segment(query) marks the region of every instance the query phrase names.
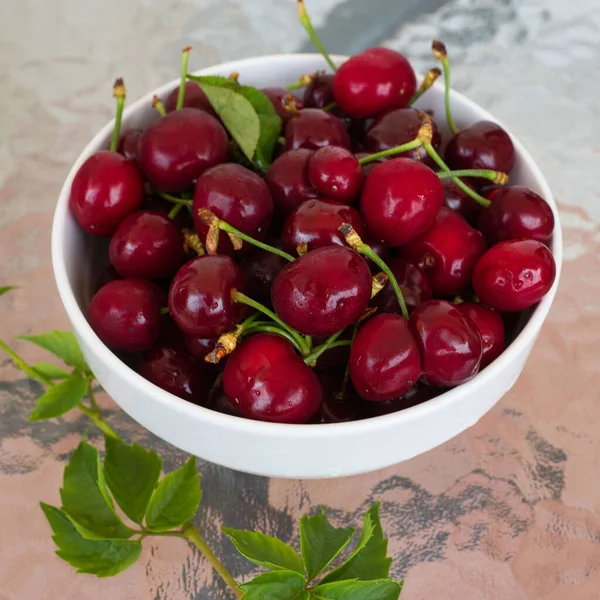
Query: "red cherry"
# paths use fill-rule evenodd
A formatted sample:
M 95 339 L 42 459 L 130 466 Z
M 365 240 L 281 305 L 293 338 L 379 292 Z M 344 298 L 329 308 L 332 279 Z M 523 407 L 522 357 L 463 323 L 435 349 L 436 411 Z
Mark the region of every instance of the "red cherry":
M 314 150 L 327 146 L 341 146 L 345 148 L 350 148 L 350 138 L 341 120 L 334 115 L 319 109 L 308 108 L 301 111 L 287 123 L 285 131 L 286 142 L 284 146 L 285 151 L 303 148 Z
M 375 417 L 390 414 L 422 403 L 444 392 L 443 388 L 438 388 L 427 385 L 420 380 L 403 396 L 386 401 L 372 402 L 367 403 L 367 413 L 369 417 Z
M 421 362 L 418 344 L 405 319 L 398 314 L 380 314 L 368 320 L 359 330 L 351 348 L 349 364 L 351 381 L 359 395 L 366 400 L 376 401 L 389 400 L 405 394 L 417 381 L 421 375 Z
M 279 317 L 292 327 L 306 335 L 317 336 L 327 336 L 344 329 L 356 322 L 368 306 L 371 290 L 371 276 L 368 266 L 361 256 L 348 247 L 328 246 L 312 251 L 286 266 L 277 276 L 271 290 L 272 305 Z
M 329 198 L 343 202 L 350 203 L 358 196 L 363 180 L 363 172 L 358 160 L 349 150 L 336 146 L 327 146 L 316 151 L 309 161 L 308 166 L 308 176 L 311 183 L 318 191 Z
M 224 392 L 222 385 L 219 385 L 212 390 L 210 394 L 208 408 L 221 413 L 233 416 L 240 416 L 238 411 L 232 403 L 230 398 Z
M 265 240 L 271 221 L 273 210 L 273 203 L 268 187 L 260 177 L 245 167 L 234 163 L 225 163 L 205 171 L 196 182 L 193 204 L 193 211 L 195 228 L 203 238 L 208 232 L 208 228 L 198 215 L 199 208 L 207 209 L 237 229 L 258 240 Z M 228 236 L 223 232 L 219 237 L 218 252 L 222 254 L 233 254 L 234 250 Z
M 311 199 L 300 205 L 285 221 L 281 236 L 281 241 L 284 249 L 295 255 L 297 246 L 302 243 L 306 243 L 309 250 L 332 245 L 347 246 L 344 236 L 338 230 L 343 223 L 350 223 L 361 237 L 364 233 L 364 227 L 360 213 L 349 205 L 330 200 L 318 199 Z
M 101 340 L 112 349 L 128 352 L 139 352 L 149 349 L 158 339 L 161 329 L 161 299 L 165 294 L 153 283 L 139 279 L 123 279 L 110 282 L 105 285 L 93 296 L 88 308 L 88 320 L 92 328 Z
M 262 88 L 262 92 L 268 97 L 280 118 L 282 119 L 282 126 L 296 114 L 296 111 L 291 110 L 287 107 L 286 98 L 290 96 L 290 92 L 284 88 L 278 87 L 271 87 L 267 88 Z M 299 110 L 303 108 L 302 103 L 296 99 L 295 102 L 296 109 Z
M 550 250 L 543 244 L 535 240 L 511 240 L 501 242 L 491 248 L 480 258 L 473 272 L 473 289 L 482 302 L 499 311 L 518 311 L 523 310 L 539 302 L 548 292 L 552 286 L 556 275 L 556 266 Z
M 184 108 L 171 113 L 149 125 L 141 137 L 138 161 L 140 168 L 150 183 L 165 192 L 177 193 L 186 190 L 207 169 L 225 161 L 228 155 L 228 139 L 225 130 L 217 120 L 206 112 L 190 108 Z
M 337 396 L 341 388 L 344 375 L 344 370 L 325 370 L 318 373 L 319 380 L 323 389 L 323 398 L 321 406 L 319 410 L 310 421 L 312 423 L 334 423 L 349 422 L 362 419 L 365 415 L 365 404 L 352 388 L 350 384 L 347 387 L 346 393 L 342 399 Z
M 554 227 L 554 216 L 551 208 L 543 198 L 525 186 L 510 186 L 493 191 L 491 195 L 492 203 L 487 209 L 481 211 L 478 225 L 488 242 L 492 245 L 504 240 L 525 238 L 545 242 L 551 238 Z
M 162 279 L 173 275 L 186 259 L 183 247 L 183 236 L 177 226 L 169 219 L 159 212 L 155 211 L 138 211 L 128 216 L 119 226 L 111 240 L 109 248 L 109 254 L 111 262 L 122 277 L 132 277 L 146 279 Z
M 387 261 L 390 253 L 389 249 L 379 240 L 373 236 L 367 231 L 365 235 L 362 238 L 363 242 L 369 246 L 373 252 L 383 260 Z M 371 261 L 371 260 L 366 257 L 364 257 L 367 263 L 370 267 L 373 272 L 379 272 L 380 268 Z
M 286 340 L 279 336 L 271 334 L 256 334 L 243 341 L 230 356 L 224 371 L 223 388 L 226 394 L 242 416 L 251 419 L 281 423 L 305 423 L 318 411 L 322 398 L 322 390 L 318 379 L 314 372 L 295 354 L 293 346 Z
M 405 158 L 396 158 L 377 165 L 366 179 L 361 196 L 360 209 L 369 231 L 388 246 L 400 246 L 408 243 L 426 231 L 435 221 L 439 210 L 443 202 L 444 192 L 442 184 L 434 171 L 420 162 Z
M 231 296 L 233 289 L 245 292 L 245 283 L 243 273 L 240 268 L 230 257 L 220 255 L 214 256 L 204 255 L 196 258 L 188 262 L 177 272 L 170 287 L 168 300 L 170 313 L 176 324 L 186 335 L 207 337 L 215 337 L 231 329 L 243 316 L 244 306 L 233 301 Z
M 118 143 L 117 152 L 123 155 L 127 159 L 136 163 L 139 150 L 139 144 L 143 130 L 141 129 L 133 129 L 125 132 L 121 135 Z
M 462 216 L 470 225 L 475 226 L 479 215 L 482 211 L 482 206 L 469 196 L 449 178 L 448 178 L 441 181 L 444 188 L 444 205 Z M 471 189 L 475 191 L 475 187 L 471 184 L 469 180 L 465 178 L 461 178 L 462 182 Z
M 450 296 L 458 294 L 464 290 L 471 282 L 471 276 L 476 263 L 486 250 L 485 240 L 482 234 L 470 226 L 459 214 L 454 212 L 446 206 L 441 206 L 434 225 L 423 234 L 408 244 L 402 247 L 401 251 L 403 256 L 419 265 L 425 272 L 430 282 L 434 294 L 442 296 Z
M 410 317 L 409 323 L 420 346 L 423 374 L 427 383 L 437 386 L 450 387 L 466 382 L 477 374 L 482 356 L 482 338 L 474 322 L 460 312 L 454 304 L 444 300 L 431 300 L 422 304 L 414 310 Z
M 314 76 L 309 84 L 305 89 L 303 100 L 304 107 L 322 109 L 334 101 L 333 90 L 333 82 L 334 76 L 331 74 L 319 73 Z
M 359 118 L 373 117 L 387 110 L 406 106 L 416 90 L 416 78 L 412 68 L 404 56 L 388 48 L 374 47 L 353 56 L 340 66 L 334 77 L 333 88 L 335 100 L 342 111 L 352 117 Z
M 184 343 L 187 350 L 196 361 L 205 368 L 209 370 L 221 370 L 224 366 L 226 358 L 223 359 L 214 365 L 205 361 L 205 357 L 215 348 L 218 338 L 219 337 L 202 338 L 204 337 L 186 335 L 184 338 Z
M 143 182 L 137 169 L 133 163 L 118 153 L 100 150 L 88 158 L 79 169 L 72 182 L 70 198 L 70 207 L 82 229 L 88 233 L 102 236 L 111 235 L 126 216 L 139 208 L 143 198 Z
M 499 313 L 492 309 L 479 303 L 469 302 L 464 302 L 457 305 L 458 309 L 475 323 L 482 337 L 483 349 L 481 364 L 482 369 L 498 357 L 504 350 L 506 346 L 505 341 L 505 332 L 504 323 L 502 317 Z
M 249 296 L 257 301 L 269 303 L 271 287 L 276 276 L 289 262 L 280 256 L 271 252 L 256 248 L 249 255 L 243 258 L 240 265 L 245 275 L 247 286 Z M 269 245 L 279 248 L 280 244 L 276 240 L 275 242 L 269 241 Z
M 189 108 L 200 109 L 215 117 L 217 116 L 208 98 L 204 92 L 195 81 L 187 81 L 185 85 L 183 108 Z M 170 92 L 166 100 L 165 107 L 168 113 L 175 111 L 179 92 L 179 86 Z

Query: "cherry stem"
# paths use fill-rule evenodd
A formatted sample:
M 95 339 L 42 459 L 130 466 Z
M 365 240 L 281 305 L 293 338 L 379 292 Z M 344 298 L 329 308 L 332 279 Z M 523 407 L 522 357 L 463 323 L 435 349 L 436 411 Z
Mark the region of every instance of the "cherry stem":
M 192 206 L 193 202 L 192 200 L 173 196 L 167 193 L 163 192 L 159 190 L 154 190 L 158 195 L 164 199 L 172 203 L 179 205 L 188 206 Z
M 443 179 L 455 177 L 476 177 L 488 179 L 493 183 L 497 185 L 505 185 L 508 181 L 508 174 L 499 171 L 480 169 L 464 169 L 466 170 L 446 171 L 438 172 L 437 174 L 440 179 Z
M 189 56 L 191 49 L 189 45 L 188 47 L 184 48 L 182 52 L 181 69 L 181 78 L 176 105 L 176 110 L 182 109 L 184 100 L 186 85 Z
M 348 360 L 345 368 L 344 375 L 340 389 L 336 396 L 338 399 L 343 400 L 346 393 L 350 375 L 350 364 Z M 353 330 L 352 336 L 350 341 L 350 346 L 354 343 L 358 330 L 358 324 L 355 324 Z
M 313 75 L 306 74 L 301 76 L 298 80 L 284 87 L 286 90 L 291 91 L 305 87 L 309 85 L 312 81 Z
M 183 206 L 183 204 L 178 204 L 174 205 L 170 212 L 168 214 L 168 218 L 172 220 L 175 219 L 181 210 Z
M 242 335 L 249 335 L 262 332 L 276 334 L 284 338 L 290 342 L 295 348 L 298 352 L 302 353 L 302 349 L 298 343 L 292 335 L 286 331 L 275 325 L 264 324 L 260 325 L 256 324 L 246 330 L 245 329 Z
M 428 90 L 432 87 L 434 83 L 442 73 L 439 68 L 436 67 L 429 70 L 426 74 L 420 87 L 411 98 L 408 103 L 409 106 L 413 104 Z
M 113 88 L 113 95 L 116 100 L 117 109 L 115 119 L 110 146 L 110 151 L 115 152 L 117 149 L 119 140 L 122 116 L 126 95 L 126 89 L 122 78 L 120 78 L 115 81 Z
M 334 101 L 332 101 L 332 102 L 323 107 L 322 110 L 325 112 L 330 112 L 336 108 L 337 108 L 337 103 Z
M 299 19 L 304 28 L 315 46 L 323 56 L 326 61 L 333 71 L 337 71 L 337 67 L 331 58 L 318 37 L 314 29 L 303 0 L 297 0 L 297 4 Z
M 81 403 L 76 406 L 93 422 L 96 427 L 102 431 L 106 436 L 111 437 L 115 439 L 121 439 L 120 437 L 104 420 L 101 415 Z
M 153 107 L 160 115 L 162 117 L 166 116 L 166 111 L 165 107 L 163 103 L 157 95 L 153 96 L 152 105 Z
M 292 336 L 296 341 L 301 350 L 302 356 L 309 354 L 310 349 L 303 337 L 300 333 L 289 326 L 283 321 L 272 311 L 263 305 L 237 290 L 232 290 L 232 299 L 236 302 L 247 305 L 259 311 L 269 317 Z
M 457 177 L 453 175 L 450 169 L 430 143 L 424 143 L 423 146 L 430 157 L 441 169 L 447 173 L 451 173 L 448 176 L 459 188 L 481 205 L 486 208 L 491 204 L 491 202 L 470 188 Z
M 343 332 L 342 330 L 331 335 L 324 343 L 313 349 L 313 350 L 309 355 L 304 358 L 304 362 L 309 366 L 314 367 L 319 357 L 329 349 L 335 343 L 337 339 Z
M 450 130 L 454 135 L 459 131 L 455 124 L 451 111 L 450 100 L 450 68 L 449 61 L 445 45 L 441 42 L 437 40 L 433 40 L 432 45 L 432 51 L 436 60 L 441 61 L 443 70 L 445 90 L 444 94 L 446 118 Z
M 412 150 L 421 146 L 423 142 L 417 138 L 400 146 L 399 146 L 371 154 L 362 158 L 358 161 L 361 166 L 378 160 L 384 158 L 397 155 Z

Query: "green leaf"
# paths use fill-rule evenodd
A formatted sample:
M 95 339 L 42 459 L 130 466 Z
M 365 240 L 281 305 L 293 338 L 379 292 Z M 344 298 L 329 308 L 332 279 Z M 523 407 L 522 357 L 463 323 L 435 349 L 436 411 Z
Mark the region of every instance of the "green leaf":
M 115 512 L 114 506 L 107 490 L 101 465 L 98 451 L 86 442 L 82 440 L 64 470 L 63 486 L 60 492 L 64 510 L 75 521 L 83 527 L 79 532 L 85 537 L 87 529 L 97 537 L 112 539 L 126 539 L 133 535 L 133 531 L 125 525 Z
M 288 570 L 280 570 L 264 573 L 238 587 L 244 592 L 242 600 L 301 600 L 306 594 L 304 590 L 306 583 L 304 576 L 296 572 Z
M 252 162 L 260 137 L 260 120 L 250 101 L 235 90 L 225 87 L 219 87 L 199 82 L 200 86 L 208 98 L 213 108 L 220 118 L 229 132 L 248 159 Z
M 73 366 L 83 372 L 88 373 L 89 369 L 86 363 L 78 343 L 74 335 L 70 332 L 54 330 L 48 333 L 32 336 L 19 336 L 19 338 L 33 343 L 49 351 L 69 365 Z
M 147 507 L 160 475 L 162 466 L 161 458 L 152 450 L 148 450 L 137 444 L 128 445 L 120 440 L 105 435 L 105 443 L 104 472 L 107 484 L 115 500 L 126 515 L 136 523 L 141 524 L 145 515 Z
M 70 375 L 69 373 L 53 364 L 44 362 L 39 362 L 32 367 L 35 371 L 50 380 L 58 380 L 67 379 Z
M 71 521 L 63 511 L 55 507 L 41 503 L 41 507 L 53 531 L 53 540 L 59 549 L 56 554 L 82 573 L 94 574 L 99 577 L 106 577 L 116 575 L 131 566 L 138 558 L 141 552 L 141 543 L 137 541 L 113 540 L 89 540 L 82 537 Z
M 402 590 L 402 584 L 389 579 L 378 579 L 380 580 L 367 581 L 348 580 L 319 585 L 311 591 L 311 598 L 317 600 L 397 600 Z
M 321 513 L 313 516 L 303 516 L 300 521 L 300 546 L 309 581 L 313 579 L 325 570 L 329 565 L 345 548 L 353 537 L 355 532 L 355 528 L 335 528 L 327 520 L 323 507 Z
M 255 161 L 261 169 L 266 170 L 272 162 L 273 154 L 281 128 L 281 120 L 269 98 L 262 91 L 250 86 L 240 86 L 236 91 L 250 101 L 260 121 L 260 134 L 254 157 Z
M 199 83 L 211 85 L 217 87 L 223 87 L 233 89 L 240 87 L 239 82 L 235 79 L 228 77 L 216 75 L 209 75 L 199 76 L 187 74 L 187 78 L 196 82 Z
M 239 530 L 226 527 L 222 527 L 222 531 L 228 536 L 236 548 L 242 555 L 255 564 L 275 570 L 290 570 L 304 575 L 303 563 L 300 557 L 292 547 L 279 539 L 260 532 L 253 532 L 246 530 Z
M 49 387 L 45 393 L 37 399 L 35 407 L 29 418 L 30 421 L 37 421 L 57 417 L 67 412 L 79 404 L 85 396 L 89 387 L 89 381 L 85 378 L 78 371 L 74 371 L 67 379 L 60 383 Z
M 19 286 L 2 286 L 4 287 L 0 287 L 0 296 L 1 296 L 10 291 L 19 288 Z
M 146 513 L 146 524 L 149 529 L 156 532 L 172 530 L 182 525 L 193 517 L 197 510 L 201 500 L 202 492 L 200 488 L 200 479 L 196 467 L 195 458 L 191 457 L 181 468 L 166 475 L 160 482 L 152 494 Z
M 380 503 L 374 503 L 363 517 L 363 529 L 357 547 L 346 561 L 323 578 L 322 583 L 352 579 L 366 580 L 364 581 L 383 579 L 388 576 L 392 558 L 387 558 L 387 540 L 384 536 L 379 517 L 379 511 Z

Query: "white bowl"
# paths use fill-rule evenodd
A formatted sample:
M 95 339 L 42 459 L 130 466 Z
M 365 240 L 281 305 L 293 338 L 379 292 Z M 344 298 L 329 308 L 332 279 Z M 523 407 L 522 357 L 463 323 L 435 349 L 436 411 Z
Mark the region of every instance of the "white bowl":
M 99 270 L 99 249 L 102 243 L 83 233 L 69 211 L 68 200 L 73 177 L 84 161 L 94 152 L 107 147 L 113 126 L 110 122 L 95 137 L 76 160 L 61 190 L 53 223 L 52 240 L 53 267 L 59 292 L 85 357 L 101 385 L 125 412 L 154 434 L 188 453 L 233 469 L 267 476 L 297 478 L 324 478 L 350 475 L 376 470 L 416 456 L 447 441 L 474 424 L 510 389 L 521 372 L 555 297 L 562 263 L 562 237 L 556 205 L 546 181 L 535 162 L 519 141 L 512 135 L 518 158 L 510 181 L 528 186 L 544 197 L 554 212 L 556 225 L 551 246 L 557 266 L 556 280 L 551 290 L 539 304 L 518 336 L 501 356 L 469 382 L 424 403 L 392 414 L 349 423 L 314 425 L 290 425 L 259 422 L 226 415 L 194 405 L 166 392 L 144 379 L 125 364 L 103 344 L 88 324 L 85 315 L 92 287 Z M 297 54 L 268 56 L 236 61 L 205 69 L 199 73 L 227 75 L 239 71 L 242 82 L 259 87 L 285 85 L 302 75 L 326 68 L 320 55 Z M 150 102 L 154 93 L 163 99 L 179 82 L 173 81 L 150 93 L 129 107 L 124 114 L 123 129 L 141 126 L 156 116 Z M 481 119 L 495 120 L 488 112 L 462 95 L 452 91 L 452 105 L 456 121 L 461 128 Z M 420 108 L 433 109 L 444 135 L 443 87 L 437 84 L 419 102 Z M 345 57 L 334 57 L 341 63 Z

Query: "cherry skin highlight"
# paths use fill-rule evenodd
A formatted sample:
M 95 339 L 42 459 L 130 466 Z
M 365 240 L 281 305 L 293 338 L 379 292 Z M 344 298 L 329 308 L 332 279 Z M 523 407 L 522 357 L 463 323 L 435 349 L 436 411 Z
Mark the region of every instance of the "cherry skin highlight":
M 327 146 L 339 146 L 350 149 L 350 138 L 341 120 L 336 116 L 319 109 L 302 109 L 298 114 L 288 121 L 285 131 L 286 142 L 284 146 L 285 151 L 303 148 L 314 150 Z
M 483 351 L 481 363 L 481 368 L 485 367 L 498 357 L 504 350 L 506 346 L 505 339 L 505 329 L 502 317 L 498 312 L 480 303 L 470 302 L 464 302 L 457 305 L 458 310 L 472 320 L 477 327 L 482 337 Z
M 358 196 L 364 177 L 361 165 L 356 157 L 347 149 L 336 146 L 329 146 L 318 149 L 310 159 L 308 165 L 308 176 L 311 183 L 320 193 L 331 199 L 346 203 L 350 203 Z

